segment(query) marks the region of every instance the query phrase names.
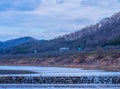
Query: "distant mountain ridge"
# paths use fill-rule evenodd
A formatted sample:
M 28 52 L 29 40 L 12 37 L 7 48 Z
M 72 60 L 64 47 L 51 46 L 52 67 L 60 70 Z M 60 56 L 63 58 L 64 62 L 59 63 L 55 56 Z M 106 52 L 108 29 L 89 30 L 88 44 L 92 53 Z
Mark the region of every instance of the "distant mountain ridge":
M 31 37 L 21 37 L 23 38 L 12 39 L 4 42 L 0 42 L 1 46 L 4 48 L 9 48 L 23 44 L 28 42 L 35 41 L 37 40 Z
M 0 52 L 5 53 L 29 53 L 35 51 L 33 50 L 37 50 L 38 52 L 55 51 L 60 51 L 58 50 L 62 47 L 67 47 L 71 49 L 69 50 L 75 50 L 79 48 L 85 49 L 88 48 L 106 47 L 109 46 L 120 46 L 120 12 L 115 14 L 110 17 L 106 18 L 102 20 L 98 23 L 94 25 L 88 26 L 82 29 L 70 34 L 68 34 L 58 38 L 50 40 L 37 40 L 31 37 L 25 37 L 17 39 L 10 40 L 3 43 L 4 42 L 0 42 L 0 47 L 6 48 L 6 50 Z M 10 48 L 9 50 L 7 49 Z
M 110 17 L 108 17 L 102 20 L 98 23 L 94 25 L 91 25 L 86 27 L 81 30 L 75 32 L 67 35 L 64 35 L 64 38 L 67 40 L 75 40 L 81 38 L 82 36 L 90 34 L 99 30 L 103 30 L 101 29 L 104 28 L 107 24 L 107 26 L 110 25 L 108 26 L 113 25 L 111 26 L 116 25 L 120 25 L 120 12 L 118 13 L 117 13 L 113 15 Z M 106 29 L 108 28 L 104 29 L 104 30 L 108 30 Z

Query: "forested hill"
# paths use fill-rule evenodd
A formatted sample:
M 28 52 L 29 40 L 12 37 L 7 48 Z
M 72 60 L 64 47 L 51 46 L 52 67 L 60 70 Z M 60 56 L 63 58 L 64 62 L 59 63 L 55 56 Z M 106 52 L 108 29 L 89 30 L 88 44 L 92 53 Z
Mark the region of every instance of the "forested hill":
M 88 26 L 76 32 L 62 36 L 62 37 L 46 41 L 47 40 L 37 40 L 33 38 L 29 37 L 26 37 L 12 40 L 4 42 L 0 42 L 0 53 L 29 53 L 35 51 L 33 50 L 37 50 L 39 52 L 53 51 L 57 51 L 62 47 L 67 47 L 72 50 L 76 50 L 78 48 L 83 48 L 81 49 L 90 48 L 102 47 L 113 46 L 120 46 L 120 12 L 115 14 L 110 17 L 108 17 L 102 20 L 98 23 L 94 25 Z
M 67 41 L 73 41 L 73 44 L 72 45 L 81 47 L 85 48 L 88 47 L 105 46 L 112 45 L 117 46 L 115 45 L 120 45 L 120 12 L 118 13 L 117 13 L 113 15 L 110 17 L 106 18 L 102 20 L 98 23 L 97 24 L 86 27 L 81 30 L 78 31 L 64 36 L 64 37 L 66 40 Z

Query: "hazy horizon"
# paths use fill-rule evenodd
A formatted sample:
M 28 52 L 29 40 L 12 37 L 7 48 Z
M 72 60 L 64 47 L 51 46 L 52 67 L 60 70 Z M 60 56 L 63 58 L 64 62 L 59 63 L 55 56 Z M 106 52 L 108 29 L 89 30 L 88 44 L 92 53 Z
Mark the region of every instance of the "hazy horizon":
M 119 12 L 120 4 L 120 0 L 1 0 L 0 3 L 0 41 L 5 41 L 11 39 L 28 36 L 33 37 L 37 39 L 46 39 L 44 40 L 52 39 L 59 36 L 73 32 L 74 32 L 81 29 L 86 26 L 97 23 L 98 22 L 104 18 L 112 15 L 115 13 Z

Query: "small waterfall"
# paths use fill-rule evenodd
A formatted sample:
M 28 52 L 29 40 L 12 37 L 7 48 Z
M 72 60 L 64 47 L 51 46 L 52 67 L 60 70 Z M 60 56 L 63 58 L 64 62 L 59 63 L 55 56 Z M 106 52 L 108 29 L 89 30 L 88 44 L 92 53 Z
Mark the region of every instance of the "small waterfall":
M 61 76 L 55 77 L 57 76 L 53 77 L 55 76 L 0 76 L 0 84 L 120 84 L 120 77 L 119 75 L 117 76 L 78 76 L 80 77 L 76 76 L 69 76 L 67 77 Z

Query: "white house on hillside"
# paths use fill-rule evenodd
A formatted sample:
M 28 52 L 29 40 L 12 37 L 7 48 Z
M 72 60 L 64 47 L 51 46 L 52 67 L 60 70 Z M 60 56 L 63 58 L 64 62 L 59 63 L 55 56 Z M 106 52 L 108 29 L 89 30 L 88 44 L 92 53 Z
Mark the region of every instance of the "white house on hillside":
M 64 52 L 69 51 L 69 48 L 67 47 L 63 47 L 59 49 L 60 52 Z

